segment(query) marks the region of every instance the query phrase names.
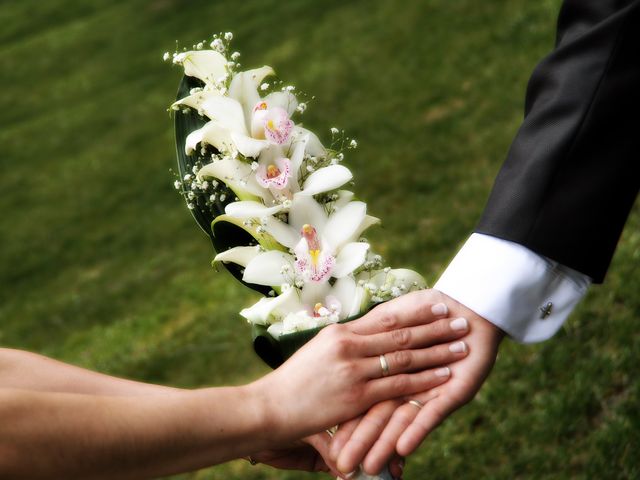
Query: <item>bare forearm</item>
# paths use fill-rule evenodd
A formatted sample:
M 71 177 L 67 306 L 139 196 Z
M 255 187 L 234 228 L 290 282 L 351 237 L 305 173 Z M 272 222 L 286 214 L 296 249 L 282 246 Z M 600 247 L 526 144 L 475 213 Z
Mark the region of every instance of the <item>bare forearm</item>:
M 260 393 L 250 387 L 233 387 L 180 392 L 164 395 L 128 397 L 39 392 L 9 389 L 0 390 L 0 478 L 149 478 L 197 469 L 236 458 L 273 446 L 273 429 L 268 424 L 269 413 L 263 410 Z
M 26 390 L 90 394 L 128 396 L 149 395 L 175 392 L 179 389 L 128 380 L 102 374 L 64 363 L 36 354 L 19 350 L 0 348 L 0 388 L 12 388 Z

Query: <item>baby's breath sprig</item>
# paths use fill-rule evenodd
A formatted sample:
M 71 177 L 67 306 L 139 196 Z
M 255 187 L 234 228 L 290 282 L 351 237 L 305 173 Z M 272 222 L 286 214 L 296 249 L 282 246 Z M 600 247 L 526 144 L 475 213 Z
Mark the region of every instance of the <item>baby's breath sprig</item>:
M 199 209 L 215 215 L 217 210 L 222 209 L 224 204 L 236 197 L 233 193 L 224 183 L 213 180 L 206 180 L 198 178 L 197 173 L 203 166 L 202 160 L 198 159 L 194 164 L 190 173 L 186 173 L 182 178 L 174 171 L 174 179 L 173 186 L 184 198 L 189 210 Z

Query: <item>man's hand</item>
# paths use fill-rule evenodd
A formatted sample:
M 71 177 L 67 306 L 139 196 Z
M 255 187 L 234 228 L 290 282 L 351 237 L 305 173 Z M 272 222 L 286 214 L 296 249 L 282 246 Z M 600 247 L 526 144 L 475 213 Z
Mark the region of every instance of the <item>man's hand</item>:
M 378 473 L 395 453 L 405 456 L 413 452 L 430 432 L 453 412 L 470 401 L 479 390 L 493 367 L 503 332 L 486 320 L 449 297 L 435 290 L 427 290 L 422 293 L 433 303 L 444 302 L 449 310 L 449 317 L 453 318 L 458 317 L 467 319 L 470 326 L 470 333 L 464 338 L 469 350 L 468 356 L 450 366 L 452 372 L 451 379 L 446 383 L 425 392 L 399 400 L 391 400 L 380 403 L 370 409 L 364 416 L 342 425 L 332 442 L 330 457 L 337 462 L 338 469 L 342 472 L 352 472 L 361 462 L 366 473 L 373 474 Z M 409 400 L 416 400 L 425 406 L 409 403 Z

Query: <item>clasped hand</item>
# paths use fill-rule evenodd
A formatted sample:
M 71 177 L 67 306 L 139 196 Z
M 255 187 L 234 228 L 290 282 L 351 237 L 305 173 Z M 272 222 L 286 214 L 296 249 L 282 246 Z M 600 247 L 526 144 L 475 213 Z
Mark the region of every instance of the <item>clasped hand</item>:
M 501 336 L 495 327 L 439 292 L 428 290 L 409 294 L 379 306 L 361 319 L 346 324 L 327 327 L 313 340 L 277 370 L 255 383 L 257 391 L 268 389 L 275 431 L 279 430 L 278 425 L 286 423 L 289 437 L 280 439 L 281 450 L 255 453 L 253 459 L 282 468 L 292 468 L 316 471 L 351 472 L 361 463 L 367 473 L 375 474 L 397 454 L 405 456 L 414 451 L 427 434 L 449 414 L 472 398 L 491 368 Z M 343 422 L 333 440 L 321 431 Z M 390 471 L 397 477 L 401 476 L 401 463 L 393 460 Z M 295 442 L 303 437 L 321 456 Z M 388 365 L 388 373 L 382 369 L 381 354 Z

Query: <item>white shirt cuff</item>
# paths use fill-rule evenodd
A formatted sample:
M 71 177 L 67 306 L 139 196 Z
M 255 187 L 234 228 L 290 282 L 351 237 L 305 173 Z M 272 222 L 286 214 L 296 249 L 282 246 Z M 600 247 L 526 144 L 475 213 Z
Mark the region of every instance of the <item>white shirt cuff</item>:
M 543 341 L 554 335 L 586 292 L 592 280 L 585 275 L 535 253 L 519 244 L 487 235 L 473 233 L 447 268 L 434 287 L 464 305 L 500 328 L 517 341 L 528 343 Z

